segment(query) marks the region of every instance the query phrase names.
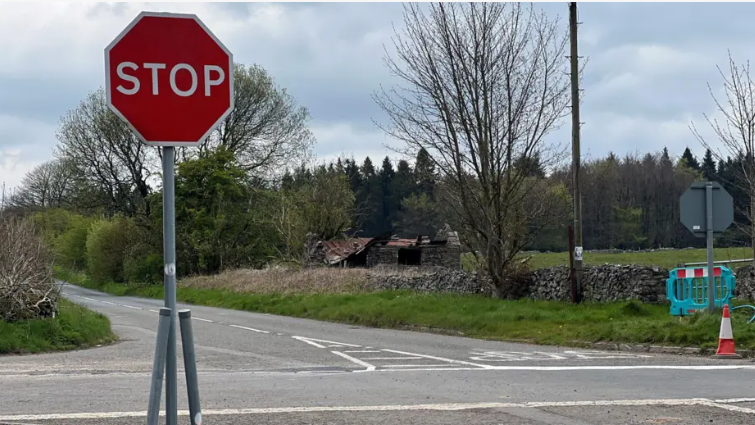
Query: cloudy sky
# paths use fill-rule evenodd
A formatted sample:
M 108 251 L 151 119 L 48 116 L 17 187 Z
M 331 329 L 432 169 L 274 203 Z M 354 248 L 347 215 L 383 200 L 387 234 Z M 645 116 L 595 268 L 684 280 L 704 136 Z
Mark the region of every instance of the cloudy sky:
M 384 119 L 369 95 L 390 79 L 382 62 L 383 44 L 389 45 L 394 25 L 401 27 L 401 3 L 99 3 L 0 3 L 0 182 L 17 186 L 26 171 L 51 158 L 59 118 L 88 94 L 104 84 L 103 48 L 142 10 L 196 13 L 232 51 L 237 62 L 262 65 L 312 113 L 311 127 L 317 138 L 315 152 L 320 159 L 329 159 L 343 153 L 360 159 L 367 155 L 381 158 L 390 152 L 384 147 L 393 143 L 371 121 Z M 720 91 L 721 79 L 715 66 L 727 66 L 727 48 L 738 62 L 746 61 L 755 49 L 754 3 L 580 3 L 580 54 L 590 58 L 585 76 L 582 115 L 583 153 L 592 158 L 611 152 L 623 153 L 655 151 L 665 146 L 677 156 L 689 145 L 698 156 L 702 149 L 687 126 L 692 120 L 704 129 L 703 114 L 715 111 L 706 83 Z M 567 29 L 568 6 L 566 2 L 536 3 L 552 16 L 558 15 Z M 563 128 L 550 136 L 553 141 L 569 143 L 570 127 L 566 121 Z

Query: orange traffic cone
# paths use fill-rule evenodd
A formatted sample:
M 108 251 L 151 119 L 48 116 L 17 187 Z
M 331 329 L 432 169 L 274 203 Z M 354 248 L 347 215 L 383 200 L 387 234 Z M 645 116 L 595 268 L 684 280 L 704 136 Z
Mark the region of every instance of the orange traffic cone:
M 735 353 L 735 343 L 731 325 L 729 307 L 727 303 L 724 307 L 719 336 L 719 343 L 717 351 L 713 357 L 722 358 L 741 358 L 741 356 Z

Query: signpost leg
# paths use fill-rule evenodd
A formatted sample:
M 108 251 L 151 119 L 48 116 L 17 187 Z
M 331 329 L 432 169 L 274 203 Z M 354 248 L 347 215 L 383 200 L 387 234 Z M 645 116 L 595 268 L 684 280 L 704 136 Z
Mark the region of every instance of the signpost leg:
M 165 371 L 165 365 L 167 345 L 167 335 L 169 330 L 171 313 L 168 309 L 163 307 L 160 310 L 155 352 L 148 408 L 147 425 L 158 425 L 160 404 L 161 400 L 163 376 Z
M 713 250 L 713 194 L 712 196 L 713 189 L 712 182 L 706 182 L 705 191 L 706 189 L 706 213 L 707 221 L 706 225 L 707 241 L 707 255 L 708 283 L 707 287 L 708 293 L 708 300 L 709 304 L 708 311 L 713 312 L 715 308 L 715 297 L 716 287 L 715 282 L 714 267 L 713 263 L 714 259 Z
M 187 387 L 191 425 L 201 425 L 201 413 L 195 357 L 192 326 L 191 319 L 191 310 L 183 310 L 179 312 L 179 316 L 185 372 Z
M 177 363 L 176 340 L 177 311 L 176 306 L 176 277 L 175 254 L 175 203 L 174 170 L 175 147 L 163 147 L 162 163 L 163 167 L 163 228 L 164 250 L 164 284 L 165 306 L 171 311 L 166 363 L 166 425 L 177 425 Z

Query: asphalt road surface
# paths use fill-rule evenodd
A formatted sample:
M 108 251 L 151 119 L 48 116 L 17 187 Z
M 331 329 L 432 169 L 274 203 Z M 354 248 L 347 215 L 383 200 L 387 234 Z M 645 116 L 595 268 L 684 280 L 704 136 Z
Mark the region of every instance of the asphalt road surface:
M 700 357 L 640 353 L 610 352 L 495 342 L 414 332 L 376 329 L 206 307 L 178 305 L 192 310 L 203 424 L 403 424 L 597 424 L 755 424 L 755 363 L 745 360 L 722 360 Z M 160 300 L 116 297 L 66 284 L 63 292 L 68 298 L 107 315 L 122 340 L 113 345 L 66 353 L 0 357 L 0 424 L 123 424 L 144 423 L 147 405 Z M 179 423 L 189 424 L 182 362 L 179 354 Z

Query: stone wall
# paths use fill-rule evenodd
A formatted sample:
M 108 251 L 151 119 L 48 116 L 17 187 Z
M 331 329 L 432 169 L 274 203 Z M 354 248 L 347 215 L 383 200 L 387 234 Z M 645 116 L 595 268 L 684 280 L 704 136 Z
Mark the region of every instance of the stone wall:
M 666 300 L 665 291 L 665 283 L 668 276 L 668 270 L 663 268 L 632 265 L 602 265 L 586 267 L 583 280 L 583 300 L 605 302 L 634 299 L 646 302 L 662 302 Z M 528 298 L 547 300 L 561 300 L 565 301 L 571 299 L 571 285 L 568 273 L 568 266 L 558 266 L 553 268 L 537 270 L 530 272 L 529 288 L 526 292 Z
M 373 245 L 368 248 L 367 257 L 367 267 L 374 267 L 381 264 L 386 265 L 398 265 L 398 247 L 390 246 Z
M 665 302 L 665 282 L 669 271 L 659 268 L 629 265 L 629 266 L 606 265 L 601 266 L 588 267 L 585 272 L 583 299 L 587 301 L 595 301 L 604 302 L 635 299 L 645 302 Z M 375 289 L 412 289 L 417 291 L 493 294 L 489 281 L 475 274 L 456 270 L 443 269 L 412 274 L 380 272 L 368 275 L 370 286 Z M 563 265 L 551 268 L 532 271 L 519 280 L 523 286 L 516 291 L 521 297 L 542 300 L 570 300 L 571 285 L 568 276 L 568 268 Z
M 666 302 L 666 280 L 668 276 L 668 270 L 663 268 L 633 265 L 600 265 L 586 267 L 583 284 L 583 297 L 584 301 L 608 302 L 634 299 L 650 303 Z M 381 268 L 368 275 L 369 286 L 375 289 L 409 289 L 426 292 L 444 292 L 484 294 L 492 296 L 493 292 L 488 280 L 484 279 L 473 273 L 441 268 L 427 269 L 423 267 L 413 272 L 401 272 L 402 268 L 397 269 Z M 531 271 L 520 279 L 522 287 L 515 291 L 520 297 L 541 300 L 554 300 L 567 301 L 571 299 L 571 286 L 566 265 Z M 751 265 L 734 270 L 737 278 L 735 296 L 744 300 L 755 300 L 755 271 Z
M 492 295 L 491 286 L 476 275 L 459 270 L 437 269 L 416 269 L 416 271 L 396 271 L 386 267 L 380 267 L 368 273 L 368 288 L 375 290 L 413 290 L 423 292 L 439 292 Z
M 734 294 L 738 299 L 755 300 L 755 271 L 751 265 L 748 265 L 735 269 L 736 283 Z
M 459 245 L 430 245 L 421 247 L 422 254 L 421 259 L 421 266 L 438 267 L 445 267 L 454 270 L 459 270 L 461 267 L 461 250 Z

